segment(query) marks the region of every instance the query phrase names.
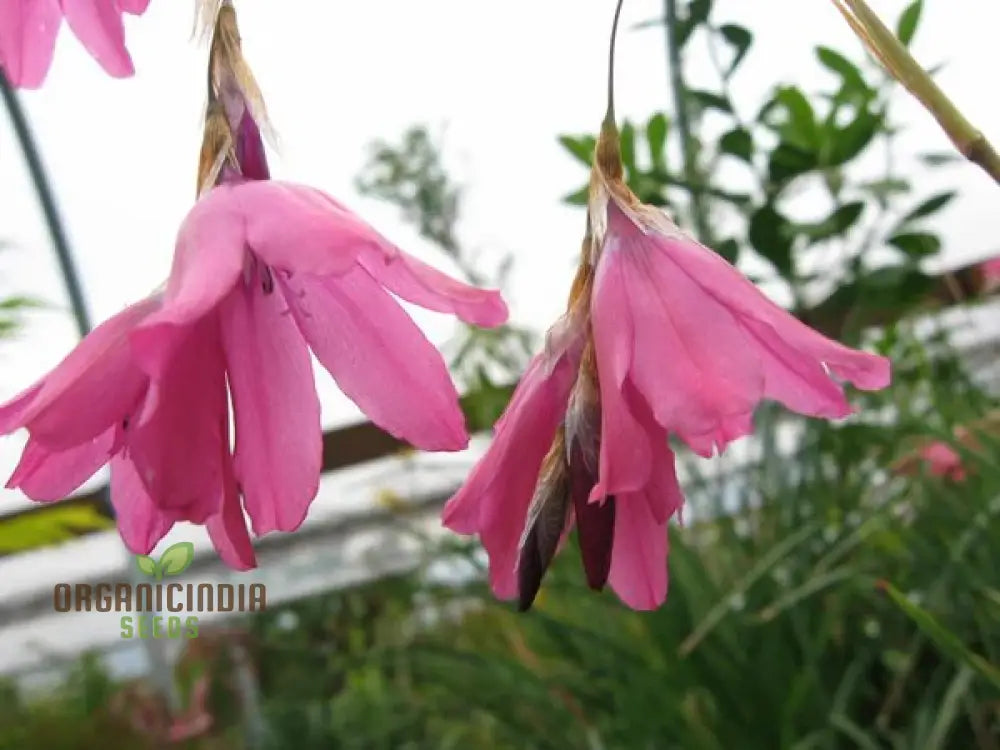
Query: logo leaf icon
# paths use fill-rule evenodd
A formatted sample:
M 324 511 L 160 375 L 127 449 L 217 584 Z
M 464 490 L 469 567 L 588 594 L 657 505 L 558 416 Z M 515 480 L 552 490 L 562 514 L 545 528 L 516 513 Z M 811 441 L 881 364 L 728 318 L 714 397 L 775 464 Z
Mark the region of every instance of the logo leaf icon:
M 136 555 L 136 563 L 139 570 L 144 574 L 150 576 L 155 576 L 157 571 L 157 564 L 155 560 L 146 555 Z
M 158 567 L 161 575 L 178 575 L 188 568 L 192 563 L 194 556 L 194 548 L 192 542 L 181 542 L 171 546 L 164 551 L 160 558 Z

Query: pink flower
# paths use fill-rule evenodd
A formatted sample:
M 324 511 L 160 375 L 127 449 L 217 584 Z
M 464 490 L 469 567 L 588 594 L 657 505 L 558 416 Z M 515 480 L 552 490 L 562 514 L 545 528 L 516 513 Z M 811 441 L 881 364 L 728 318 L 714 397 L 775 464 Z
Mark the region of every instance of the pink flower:
M 351 212 L 316 189 L 264 179 L 248 180 L 229 171 L 227 180 L 198 201 L 180 227 L 172 271 L 164 292 L 125 310 L 94 331 L 54 371 L 0 409 L 0 433 L 26 427 L 32 437 L 9 484 L 40 501 L 58 500 L 111 459 L 113 499 L 123 539 L 132 551 L 146 554 L 177 520 L 205 523 L 222 558 L 233 567 L 252 567 L 253 557 L 244 519 L 244 509 L 256 534 L 294 530 L 301 524 L 318 489 L 322 457 L 320 414 L 309 349 L 348 396 L 380 427 L 423 450 L 460 450 L 469 441 L 455 389 L 441 356 L 391 295 L 484 327 L 504 323 L 508 310 L 497 292 L 477 289 L 448 277 L 401 251 Z M 247 115 L 238 130 L 236 153 L 244 170 L 262 178 L 268 172 L 256 127 Z M 230 454 L 229 397 L 235 424 L 235 450 Z
M 607 581 L 626 604 L 637 609 L 656 608 L 667 593 L 667 522 L 683 503 L 667 438 L 673 434 L 705 457 L 751 431 L 754 407 L 766 397 L 802 414 L 828 418 L 845 417 L 851 410 L 834 375 L 867 390 L 888 385 L 891 365 L 885 358 L 849 349 L 818 334 L 772 302 L 722 258 L 685 235 L 661 212 L 641 204 L 622 182 L 616 134 L 601 133 L 589 204 L 590 230 L 567 318 L 558 325 L 554 344 L 533 361 L 496 429 L 493 444 L 445 509 L 443 523 L 459 533 L 479 534 L 490 557 L 490 578 L 494 593 L 503 598 L 520 595 L 522 609 L 529 606 L 542 576 L 570 524 L 576 523 L 589 586 L 598 590 Z
M 169 377 L 154 387 L 133 360 L 128 339 L 133 329 L 162 305 L 158 294 L 129 307 L 94 330 L 50 373 L 0 409 L 0 432 L 7 433 L 24 426 L 31 436 L 7 485 L 42 503 L 62 500 L 108 462 L 111 470 L 111 496 L 120 535 L 128 548 L 137 555 L 149 553 L 177 520 L 205 523 L 222 560 L 234 568 L 244 570 L 255 566 L 253 549 L 248 536 L 228 450 L 229 424 L 225 412 L 205 413 L 201 408 L 225 405 L 225 383 L 219 380 L 213 392 L 199 392 L 186 377 L 201 366 L 197 351 L 189 348 Z M 165 393 L 187 398 L 188 409 L 162 410 Z M 198 470 L 187 476 L 187 466 L 172 461 L 185 459 L 184 452 L 199 458 Z M 160 496 L 153 496 L 142 474 L 159 476 Z M 182 429 L 183 440 L 171 440 L 159 433 L 171 426 Z M 214 455 L 199 455 L 198 450 L 216 451 Z
M 14 87 L 37 88 L 42 85 L 52 61 L 56 38 L 63 17 L 88 51 L 110 75 L 119 78 L 134 75 L 134 65 L 125 45 L 122 13 L 140 15 L 146 11 L 150 0 L 4 0 L 0 5 L 0 62 L 9 81 Z
M 991 292 L 1000 286 L 1000 257 L 995 257 L 982 262 L 978 265 L 983 281 L 984 292 Z
M 950 445 L 941 441 L 935 441 L 919 449 L 919 455 L 927 464 L 931 475 L 942 477 L 957 482 L 965 481 L 967 475 L 960 456 Z

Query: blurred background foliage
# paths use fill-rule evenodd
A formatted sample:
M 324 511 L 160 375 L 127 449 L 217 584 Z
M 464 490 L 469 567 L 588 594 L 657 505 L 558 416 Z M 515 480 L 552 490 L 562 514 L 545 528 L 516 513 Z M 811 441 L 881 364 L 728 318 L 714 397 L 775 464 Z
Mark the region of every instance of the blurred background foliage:
M 894 359 L 894 384 L 885 394 L 852 394 L 860 414 L 839 424 L 800 419 L 773 408 L 761 409 L 750 456 L 704 462 L 682 455 L 688 504 L 684 525 L 671 526 L 669 601 L 657 612 L 637 613 L 586 589 L 572 545 L 559 557 L 529 615 L 494 600 L 481 577 L 484 561 L 474 542 L 458 539 L 426 547 L 426 565 L 408 575 L 275 608 L 191 643 L 177 673 L 189 702 L 199 678 L 212 683 L 203 708 L 212 720 L 190 739 L 168 742 L 156 721 L 135 721 L 141 702 L 116 700 L 134 687 L 111 684 L 93 659 L 84 661 L 61 691 L 33 701 L 8 686 L 0 703 L 0 750 L 94 748 L 176 747 L 289 749 L 376 748 L 787 750 L 997 750 L 1000 739 L 1000 441 L 979 428 L 998 405 L 955 354 L 950 329 L 923 314 L 940 303 L 923 263 L 942 249 L 933 219 L 955 196 L 945 186 L 919 190 L 895 166 L 891 85 L 879 69 L 853 52 L 816 48 L 816 63 L 834 73 L 835 86 L 813 93 L 780 83 L 759 106 L 739 112 L 730 93 L 744 60 L 753 53 L 753 31 L 714 17 L 711 0 L 667 1 L 664 16 L 645 25 L 665 31 L 671 59 L 680 62 L 690 45 L 708 45 L 717 68 L 711 80 L 688 80 L 681 65 L 672 66 L 673 109 L 621 127 L 628 182 L 643 200 L 667 208 L 683 226 L 787 300 L 796 313 L 831 336 L 875 347 Z M 509 257 L 490 264 L 467 251 L 458 234 L 462 195 L 442 165 L 440 140 L 416 126 L 397 143 L 377 142 L 358 187 L 391 203 L 476 284 L 503 285 Z M 493 331 L 461 330 L 452 344 L 452 365 L 470 396 L 469 419 L 476 428 L 487 429 L 504 407 L 514 380 L 539 342 L 537 333 L 512 325 Z M 940 475 L 919 461 L 900 467 L 932 439 L 953 446 L 966 472 L 962 479 Z M 583 165 L 590 162 L 594 136 L 561 135 L 562 147 Z M 917 1 L 898 19 L 898 35 L 908 43 L 918 30 L 921 6 Z M 431 574 L 444 560 L 469 574 L 444 583 Z M 924 154 L 922 160 L 935 169 L 952 160 L 951 155 Z M 952 303 L 975 304 L 968 290 L 953 287 Z M 578 189 L 566 199 L 580 205 L 586 195 Z M 260 687 L 249 701 L 246 679 Z

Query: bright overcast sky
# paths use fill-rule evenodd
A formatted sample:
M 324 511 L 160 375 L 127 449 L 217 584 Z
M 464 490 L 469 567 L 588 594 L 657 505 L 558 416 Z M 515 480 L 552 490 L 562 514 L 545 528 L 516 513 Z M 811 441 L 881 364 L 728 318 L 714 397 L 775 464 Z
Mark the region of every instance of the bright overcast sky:
M 352 185 L 373 138 L 395 139 L 412 123 L 446 126 L 447 159 L 468 190 L 461 237 L 472 248 L 516 255 L 516 269 L 507 293 L 516 319 L 542 330 L 561 309 L 584 219 L 579 210 L 560 205 L 559 198 L 582 183 L 586 174 L 556 144 L 557 133 L 595 132 L 603 112 L 607 38 L 613 0 L 509 0 L 501 4 L 455 0 L 267 0 L 237 0 L 244 47 L 268 101 L 282 148 L 271 164 L 274 176 L 318 186 L 341 198 L 403 247 L 447 268 L 445 260 L 401 222 L 394 208 L 359 196 Z M 108 79 L 65 28 L 60 36 L 54 65 L 43 90 L 22 97 L 51 175 L 95 320 L 102 320 L 150 291 L 167 277 L 177 226 L 192 202 L 204 95 L 206 49 L 191 40 L 192 0 L 153 0 L 145 17 L 126 17 L 128 41 L 138 73 L 127 81 Z M 75 332 L 36 199 L 9 127 L 0 128 L 1 238 L 13 245 L 0 255 L 3 294 L 30 294 L 52 303 L 52 309 L 35 315 L 15 340 L 0 344 L 0 398 L 11 396 L 59 360 L 75 342 Z M 828 0 L 716 0 L 716 18 L 743 23 L 756 33 L 755 46 L 737 79 L 737 99 L 753 106 L 778 79 L 814 90 L 827 82 L 811 51 L 820 42 L 860 56 L 860 48 Z M 973 0 L 929 0 L 914 49 L 925 64 L 949 63 L 939 80 L 972 120 L 1000 142 L 1000 105 L 995 94 L 1000 4 Z M 963 196 L 940 217 L 950 266 L 995 253 L 1000 225 L 996 188 L 972 166 L 938 172 L 925 194 L 957 186 Z M 622 117 L 642 118 L 669 106 L 662 28 L 624 33 L 619 45 L 618 108 Z M 908 127 L 901 152 L 941 151 L 948 145 L 929 117 L 906 99 L 896 114 Z M 353 421 L 358 416 L 325 376 L 319 380 L 326 425 Z M 623 17 L 623 29 L 661 14 L 660 0 L 628 0 Z M 451 327 L 441 315 L 420 317 L 435 340 L 447 339 Z M 872 0 L 877 12 L 894 21 L 905 4 L 900 0 Z M 8 441 L 0 452 L 0 475 L 14 463 L 17 446 Z M 704 56 L 691 58 L 689 76 L 706 74 Z

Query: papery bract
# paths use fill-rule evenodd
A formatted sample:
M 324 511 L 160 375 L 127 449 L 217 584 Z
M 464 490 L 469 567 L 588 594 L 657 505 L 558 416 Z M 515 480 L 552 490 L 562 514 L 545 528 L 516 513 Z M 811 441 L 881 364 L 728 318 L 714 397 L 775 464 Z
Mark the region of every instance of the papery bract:
M 53 56 L 57 35 L 64 16 L 71 29 L 87 50 L 111 76 L 119 78 L 134 75 L 133 63 L 125 44 L 123 13 L 140 15 L 146 11 L 150 0 L 3 0 L 0 4 L 0 62 L 9 81 L 14 87 L 35 88 L 41 86 L 48 72 Z

